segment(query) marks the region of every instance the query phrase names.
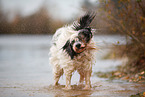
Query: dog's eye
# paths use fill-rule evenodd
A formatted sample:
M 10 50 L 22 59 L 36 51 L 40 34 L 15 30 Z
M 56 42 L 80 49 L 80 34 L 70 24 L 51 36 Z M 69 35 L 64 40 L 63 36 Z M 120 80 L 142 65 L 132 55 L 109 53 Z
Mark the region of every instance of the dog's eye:
M 79 41 L 78 37 L 77 39 L 76 37 L 75 41 Z
M 81 40 L 84 39 L 84 35 L 79 35 L 79 39 Z
M 84 39 L 86 37 L 83 35 L 81 35 L 81 38 Z

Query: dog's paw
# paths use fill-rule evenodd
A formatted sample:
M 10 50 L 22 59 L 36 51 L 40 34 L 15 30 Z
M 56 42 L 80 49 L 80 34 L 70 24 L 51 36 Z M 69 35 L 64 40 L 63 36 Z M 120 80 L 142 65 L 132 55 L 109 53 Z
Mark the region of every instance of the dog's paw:
M 62 89 L 64 90 L 68 91 L 66 90 L 71 90 L 73 88 L 71 86 L 67 86 L 64 88 Z
M 83 83 L 79 83 L 78 86 L 79 89 L 83 89 L 85 85 Z
M 91 90 L 91 86 L 86 86 L 82 89 L 85 90 Z
M 61 85 L 58 83 L 54 83 L 55 88 L 56 87 Z

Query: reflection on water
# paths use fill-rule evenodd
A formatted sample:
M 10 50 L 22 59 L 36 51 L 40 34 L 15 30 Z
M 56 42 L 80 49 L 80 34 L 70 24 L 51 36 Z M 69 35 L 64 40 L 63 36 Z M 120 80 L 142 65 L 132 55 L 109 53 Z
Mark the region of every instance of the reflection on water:
M 48 60 L 48 55 L 50 43 L 50 37 L 42 36 L 43 37 L 33 36 L 2 36 L 0 38 L 0 78 L 12 79 L 19 78 L 25 79 L 34 77 L 38 78 L 39 77 L 43 77 L 42 74 L 44 74 L 44 75 L 50 72 Z
M 72 85 L 72 90 L 64 90 L 62 89 L 66 86 L 62 85 L 58 86 L 59 87 L 55 87 L 51 85 L 48 87 L 44 87 L 44 90 L 42 91 L 46 92 L 50 92 L 56 95 L 54 96 L 57 97 L 71 97 L 69 96 L 73 97 L 72 96 L 76 97 L 81 96 L 83 97 L 91 95 L 93 92 L 93 90 L 87 90 L 89 91 L 83 90 L 81 89 L 84 87 L 80 87 L 77 85 Z
M 48 56 L 52 36 L 36 36 L 38 35 L 33 36 L 29 36 L 25 35 L 27 36 L 0 36 L 0 94 L 6 97 L 9 97 L 12 92 L 15 97 L 19 97 L 19 93 L 21 93 L 26 97 L 28 93 L 39 96 L 43 97 L 49 94 L 50 96 L 54 96 L 55 95 L 56 97 L 63 91 L 60 89 L 53 89 L 51 85 L 53 82 L 53 78 L 52 71 L 51 67 L 49 63 L 49 54 Z M 116 66 L 122 64 L 122 60 L 101 60 L 101 57 L 105 54 L 110 50 L 109 47 L 112 44 L 116 44 L 118 40 L 120 44 L 125 44 L 125 37 L 115 35 L 117 36 L 95 36 L 96 44 L 100 50 L 96 53 L 97 57 L 96 59 L 96 63 L 93 68 L 93 72 L 96 72 L 100 71 L 105 72 L 109 71 L 114 70 Z M 93 75 L 91 79 L 93 87 L 94 90 L 86 92 L 80 91 L 76 91 L 76 83 L 77 85 L 79 79 L 79 75 L 75 72 L 72 78 L 72 85 L 75 89 L 68 93 L 69 92 L 62 92 L 65 93 L 61 95 L 65 96 L 63 95 L 74 96 L 83 95 L 83 97 L 89 95 L 100 95 L 93 91 L 99 91 L 99 93 L 101 93 L 100 88 L 107 93 L 107 89 L 108 89 L 112 86 L 114 87 L 111 89 L 116 89 L 119 91 L 122 90 L 122 91 L 126 88 L 124 82 L 123 86 L 119 86 L 118 83 L 110 83 L 113 85 L 109 86 L 108 87 L 108 83 L 105 82 L 105 79 L 101 79 Z M 65 76 L 63 76 L 60 80 L 60 84 L 62 84 L 62 88 L 65 83 Z M 17 92 L 20 87 L 20 90 L 24 90 L 26 92 Z M 46 93 L 47 94 L 39 93 L 35 91 L 43 92 L 42 91 Z M 4 91 L 4 87 L 11 87 L 9 88 L 5 88 L 5 90 Z M 119 89 L 118 88 L 114 86 L 118 85 Z M 129 85 L 130 87 L 133 85 Z M 32 92 L 36 92 L 33 94 Z M 53 93 L 56 92 L 57 90 L 57 93 Z

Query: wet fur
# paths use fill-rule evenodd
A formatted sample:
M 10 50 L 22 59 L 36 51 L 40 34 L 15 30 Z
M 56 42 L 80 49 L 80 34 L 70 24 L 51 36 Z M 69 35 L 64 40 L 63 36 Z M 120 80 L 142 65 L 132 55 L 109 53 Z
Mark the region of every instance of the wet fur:
M 85 88 L 83 89 L 90 89 L 91 87 L 91 83 L 90 79 L 92 71 L 92 66 L 94 62 L 95 57 L 95 53 L 96 49 L 95 48 L 95 44 L 93 40 L 93 37 L 92 30 L 89 26 L 94 17 L 94 15 L 90 14 L 86 14 L 86 15 L 81 18 L 80 18 L 79 22 L 75 22 L 74 24 L 70 26 L 66 26 L 61 28 L 57 30 L 53 37 L 53 44 L 50 49 L 50 55 L 51 53 L 50 62 L 52 64 L 53 68 L 54 80 L 55 80 L 54 84 L 55 86 L 58 85 L 59 78 L 63 75 L 63 73 L 65 74 L 66 78 L 66 84 L 65 89 L 71 89 L 71 80 L 72 74 L 75 70 L 76 71 L 80 74 L 80 79 L 79 83 L 82 84 L 85 80 Z M 85 45 L 85 49 L 82 49 L 82 51 L 78 53 L 74 51 L 73 46 L 76 41 L 83 42 Z M 77 41 L 75 40 L 78 39 Z

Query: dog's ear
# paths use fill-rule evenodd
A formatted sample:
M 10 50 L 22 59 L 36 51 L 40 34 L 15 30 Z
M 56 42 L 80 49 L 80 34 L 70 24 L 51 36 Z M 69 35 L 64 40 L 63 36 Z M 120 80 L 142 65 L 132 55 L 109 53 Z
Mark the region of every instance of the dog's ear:
M 88 27 L 94 18 L 95 16 L 95 14 L 91 12 L 88 12 L 87 14 L 80 18 L 81 19 L 77 22 L 79 23 L 75 23 L 74 21 L 73 27 L 74 25 L 74 30 L 76 30 L 77 31 Z
M 62 49 L 66 51 L 67 53 L 71 58 L 72 60 L 76 54 L 73 49 L 72 45 L 71 44 L 69 39 L 62 48 Z
M 90 35 L 90 38 L 94 37 L 93 36 L 92 31 L 91 33 L 91 28 L 90 27 L 88 28 L 84 28 L 87 29 Z

